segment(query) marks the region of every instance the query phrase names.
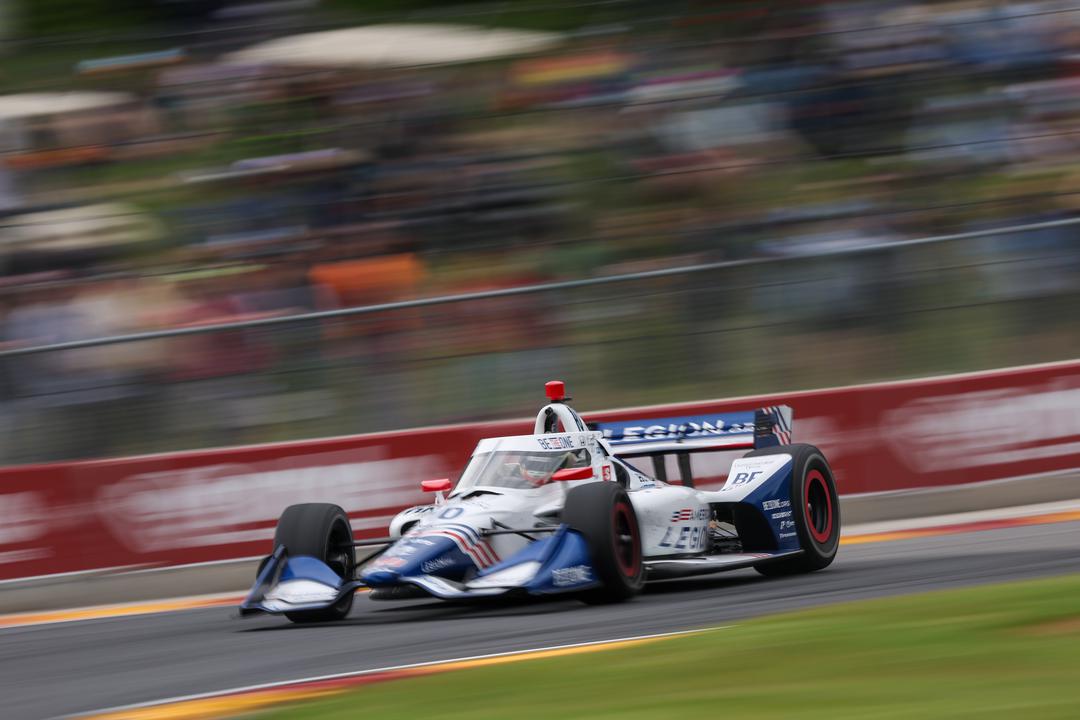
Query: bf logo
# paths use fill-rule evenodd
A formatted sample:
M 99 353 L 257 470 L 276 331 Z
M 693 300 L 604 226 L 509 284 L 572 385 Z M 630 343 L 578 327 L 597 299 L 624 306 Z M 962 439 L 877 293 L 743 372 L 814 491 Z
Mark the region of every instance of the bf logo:
M 756 471 L 752 472 L 741 472 L 736 474 L 732 480 L 731 484 L 734 486 L 749 483 L 753 481 L 762 474 L 762 471 Z

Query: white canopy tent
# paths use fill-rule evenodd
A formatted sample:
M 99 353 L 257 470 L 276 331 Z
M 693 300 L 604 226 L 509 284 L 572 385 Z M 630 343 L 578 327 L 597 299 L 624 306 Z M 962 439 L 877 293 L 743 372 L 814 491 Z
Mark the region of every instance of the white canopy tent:
M 113 107 L 134 101 L 136 96 L 123 92 L 46 92 L 0 95 L 0 121 L 21 119 L 42 116 L 57 115 Z
M 161 229 L 155 219 L 131 205 L 124 203 L 103 203 L 97 204 L 12 215 L 0 221 L 0 251 L 28 251 L 38 253 L 61 253 L 130 245 L 150 241 L 161 236 Z
M 224 60 L 234 64 L 321 67 L 392 68 L 463 63 L 536 52 L 561 43 L 564 37 L 556 33 L 440 24 L 381 24 L 290 36 L 261 43 L 229 55 Z
M 41 92 L 0 95 L 0 152 L 14 152 L 48 148 L 37 147 L 31 132 L 34 128 L 47 130 L 49 135 L 61 139 L 60 145 L 77 145 L 91 143 L 96 136 L 94 131 L 80 133 L 79 129 L 91 126 L 102 127 L 114 121 L 107 115 L 115 109 L 137 103 L 136 96 L 123 92 L 93 92 L 74 91 L 70 92 Z

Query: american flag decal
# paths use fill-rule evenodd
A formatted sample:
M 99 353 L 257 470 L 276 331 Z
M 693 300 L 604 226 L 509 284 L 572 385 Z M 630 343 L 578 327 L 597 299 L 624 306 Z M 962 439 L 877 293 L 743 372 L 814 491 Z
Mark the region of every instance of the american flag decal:
M 447 524 L 423 529 L 411 537 L 419 537 L 442 536 L 450 538 L 464 554 L 470 558 L 479 569 L 484 569 L 498 563 L 500 559 L 488 541 L 481 536 L 475 528 L 464 524 L 448 523 Z
M 689 521 L 693 519 L 693 509 L 689 508 L 686 508 L 681 510 L 675 511 L 672 515 L 671 522 L 673 523 Z
M 773 422 L 772 433 L 777 437 L 779 444 L 784 445 L 790 444 L 791 440 L 791 429 L 780 407 L 776 406 L 763 408 L 771 417 Z

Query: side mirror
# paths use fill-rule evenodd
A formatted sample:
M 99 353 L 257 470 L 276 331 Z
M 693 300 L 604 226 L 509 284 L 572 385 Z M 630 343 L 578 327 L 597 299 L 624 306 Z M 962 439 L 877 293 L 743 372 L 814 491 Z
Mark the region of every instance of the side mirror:
M 442 478 L 440 479 L 426 480 L 421 483 L 422 490 L 426 492 L 443 492 L 451 490 L 452 484 L 448 478 Z
M 591 479 L 594 475 L 592 467 L 582 467 L 580 468 L 566 468 L 556 471 L 551 478 L 552 481 L 565 481 Z

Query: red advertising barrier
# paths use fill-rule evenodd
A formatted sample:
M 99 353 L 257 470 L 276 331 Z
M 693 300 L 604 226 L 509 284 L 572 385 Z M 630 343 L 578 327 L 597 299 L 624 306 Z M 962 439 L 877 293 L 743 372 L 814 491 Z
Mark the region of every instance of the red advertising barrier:
M 475 443 L 483 437 L 531 432 L 532 419 L 434 428 L 312 441 L 118 459 L 0 469 L 0 579 L 116 567 L 151 567 L 257 556 L 268 552 L 276 518 L 291 502 L 326 501 L 340 504 L 350 513 L 358 537 L 384 535 L 388 521 L 399 509 L 429 500 L 420 490 L 420 481 L 459 473 Z M 586 414 L 586 419 L 608 420 L 722 412 L 787 402 L 795 408 L 794 439 L 819 445 L 833 464 L 841 493 L 849 494 L 976 482 L 1080 467 L 1080 361 L 989 372 L 833 389 Z M 695 476 L 705 486 L 721 483 L 734 453 L 694 455 Z

